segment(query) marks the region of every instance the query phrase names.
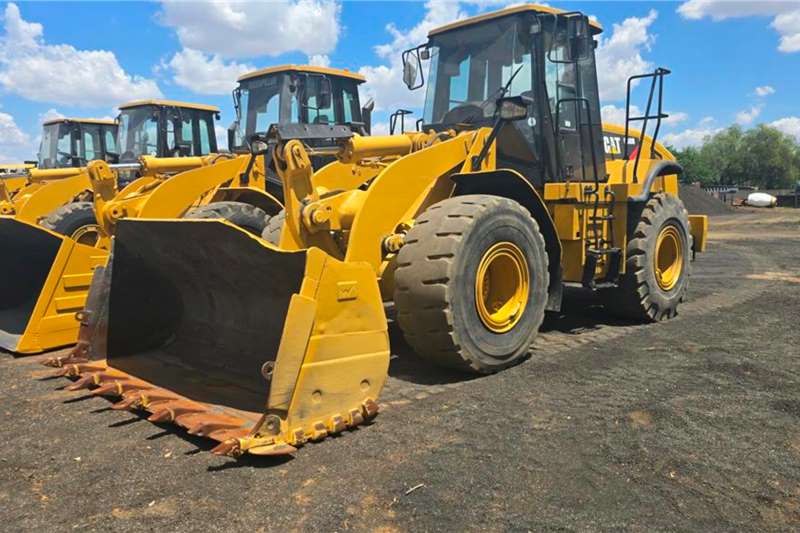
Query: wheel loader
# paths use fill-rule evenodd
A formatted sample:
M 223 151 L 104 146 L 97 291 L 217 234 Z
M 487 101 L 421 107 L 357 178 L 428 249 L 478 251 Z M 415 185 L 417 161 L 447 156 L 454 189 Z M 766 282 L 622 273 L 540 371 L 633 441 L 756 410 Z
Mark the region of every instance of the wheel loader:
M 599 25 L 584 14 L 525 4 L 432 29 L 425 44 L 404 52 L 404 80 L 411 90 L 427 85 L 423 125 L 418 132 L 366 138 L 341 125 L 312 124 L 300 129 L 277 125 L 249 142 L 253 154 L 270 154 L 283 186 L 285 211 L 276 231 L 260 239 L 226 221 L 161 219 L 121 220 L 104 280 L 103 316 L 93 330 L 91 358 L 66 361 L 58 373 L 77 380 L 69 387 L 119 399 L 114 408 L 148 411 L 150 420 L 173 423 L 218 442 L 214 454 L 288 455 L 304 444 L 356 426 L 377 415 L 379 395 L 387 377 L 390 349 L 386 309 L 412 349 L 422 358 L 458 372 L 494 373 L 526 359 L 547 310 L 559 310 L 565 285 L 581 285 L 606 295 L 610 310 L 636 320 L 657 321 L 673 317 L 688 288 L 691 253 L 705 248 L 705 218 L 689 216 L 677 196 L 678 163 L 655 152 L 662 118 L 661 95 L 666 69 L 641 76 L 648 98 L 642 116 L 629 116 L 623 129 L 622 158 L 605 158 L 594 54 Z M 314 172 L 311 156 L 334 156 L 337 162 Z M 378 168 L 366 182 L 352 177 L 354 168 Z M 637 153 L 631 158 L 627 140 L 638 123 Z M 422 62 L 429 62 L 428 75 L 422 78 Z
M 5 174 L 0 181 L 0 215 L 12 215 L 20 219 L 35 223 L 39 217 L 50 212 L 79 193 L 85 186 L 85 179 L 69 179 L 80 175 L 89 161 L 96 159 L 113 159 L 116 149 L 116 122 L 107 120 L 72 118 L 60 118 L 47 121 L 43 124 L 38 160 L 35 166 L 23 165 L 17 172 Z
M 0 347 L 19 353 L 33 353 L 77 343 L 80 323 L 73 318 L 85 305 L 93 270 L 106 263 L 109 240 L 119 219 L 137 217 L 225 218 L 258 235 L 263 230 L 264 218 L 280 209 L 280 201 L 270 194 L 263 158 L 252 157 L 246 145 L 246 136 L 266 129 L 273 120 L 298 125 L 305 123 L 346 123 L 362 133 L 368 128 L 370 107 L 360 108 L 357 87 L 365 78 L 347 71 L 321 67 L 288 65 L 256 71 L 242 76 L 233 97 L 238 116 L 228 135 L 233 153 L 217 153 L 213 118 L 219 111 L 216 107 L 165 101 L 140 101 L 122 106 L 119 121 L 119 163 L 90 162 L 85 174 L 89 196 L 63 205 L 41 220 L 39 227 L 0 219 L 0 236 L 6 230 L 14 257 L 26 258 L 25 276 L 7 275 L 7 284 L 16 283 L 19 296 L 0 303 L 9 307 L 0 312 Z M 22 268 L 22 262 L 2 266 L 12 271 Z
M 103 194 L 109 189 L 107 179 L 96 195 L 95 188 L 99 182 L 91 178 L 91 167 L 96 163 L 107 169 L 111 160 L 122 182 L 153 182 L 169 174 L 199 166 L 203 156 L 217 151 L 214 122 L 219 111 L 216 107 L 163 100 L 140 100 L 121 105 L 119 118 L 115 122 L 66 120 L 45 123 L 38 168 L 29 170 L 29 184 L 20 190 L 3 205 L 6 209 L 0 219 L 0 248 L 5 256 L 0 266 L 0 348 L 18 353 L 35 353 L 76 342 L 78 326 L 74 316 L 83 306 L 93 267 L 105 263 L 108 241 L 95 217 L 94 204 L 103 202 Z

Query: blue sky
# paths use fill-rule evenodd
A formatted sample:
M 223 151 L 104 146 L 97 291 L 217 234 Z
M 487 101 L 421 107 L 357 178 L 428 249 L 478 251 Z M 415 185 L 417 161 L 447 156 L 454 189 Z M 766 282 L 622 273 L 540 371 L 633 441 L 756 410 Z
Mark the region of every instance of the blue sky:
M 463 2 L 337 2 L 330 0 L 282 0 L 273 2 L 204 4 L 191 2 L 19 2 L 0 5 L 0 161 L 16 161 L 35 157 L 41 120 L 56 116 L 115 116 L 115 105 L 139 97 L 157 96 L 215 104 L 223 110 L 220 135 L 232 120 L 230 92 L 238 75 L 251 69 L 277 64 L 314 62 L 363 72 L 369 79 L 362 95 L 375 97 L 378 109 L 374 118 L 379 131 L 384 130 L 388 112 L 399 107 L 419 108 L 421 92 L 409 93 L 400 81 L 399 51 L 422 42 L 429 29 L 456 19 L 502 7 L 506 2 L 491 0 L 470 0 Z M 663 65 L 673 71 L 666 84 L 666 107 L 672 114 L 663 139 L 679 146 L 697 144 L 708 134 L 736 122 L 747 128 L 765 122 L 800 138 L 800 2 L 690 0 L 682 2 L 548 2 L 556 7 L 583 11 L 598 18 L 605 28 L 597 54 L 605 118 L 617 122 L 624 106 L 624 83 L 629 75 Z

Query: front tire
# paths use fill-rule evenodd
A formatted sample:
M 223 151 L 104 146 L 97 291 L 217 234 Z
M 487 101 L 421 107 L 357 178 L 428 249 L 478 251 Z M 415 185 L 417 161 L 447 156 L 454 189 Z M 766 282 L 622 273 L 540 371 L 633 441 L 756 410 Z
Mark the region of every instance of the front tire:
M 628 319 L 653 322 L 675 317 L 677 309 L 688 289 L 691 267 L 690 255 L 692 247 L 692 239 L 687 212 L 681 200 L 674 195 L 660 193 L 654 195 L 646 204 L 627 246 L 626 255 L 626 272 L 622 277 L 618 288 L 613 289 L 606 294 L 606 307 L 617 316 Z
M 255 206 L 243 202 L 227 201 L 219 201 L 202 206 L 190 209 L 186 214 L 184 218 L 196 219 L 223 219 L 255 235 L 260 236 L 266 225 L 266 212 Z
M 93 202 L 71 202 L 60 207 L 49 214 L 40 224 L 44 228 L 69 237 L 79 243 L 90 246 L 95 246 L 100 239 L 101 231 L 97 222 Z
M 544 317 L 549 280 L 548 263 L 544 240 L 535 221 L 524 207 L 512 200 L 488 195 L 469 195 L 447 199 L 432 206 L 419 217 L 406 235 L 405 243 L 398 253 L 394 297 L 398 322 L 409 345 L 420 355 L 441 366 L 479 373 L 492 373 L 515 364 L 527 356 Z

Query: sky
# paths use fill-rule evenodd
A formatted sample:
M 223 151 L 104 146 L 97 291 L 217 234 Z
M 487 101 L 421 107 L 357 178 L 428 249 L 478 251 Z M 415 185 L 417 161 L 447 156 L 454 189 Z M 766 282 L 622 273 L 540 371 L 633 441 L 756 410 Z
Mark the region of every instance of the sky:
M 114 118 L 119 104 L 139 98 L 160 97 L 218 105 L 223 111 L 217 134 L 225 147 L 225 129 L 234 120 L 230 93 L 239 75 L 257 68 L 288 63 L 309 63 L 350 69 L 364 74 L 369 81 L 362 86 L 362 103 L 371 96 L 375 101 L 374 132 L 386 132 L 389 113 L 398 108 L 410 108 L 418 119 L 424 91 L 409 92 L 402 83 L 401 51 L 423 43 L 430 28 L 517 2 L 470 0 L 459 2 L 276 0 L 269 2 L 21 2 L 0 4 L 0 162 L 18 162 L 36 157 L 42 121 L 60 116 Z M 672 71 L 665 84 L 665 109 L 670 113 L 663 130 L 663 141 L 680 148 L 700 144 L 706 136 L 735 123 L 747 129 L 764 122 L 800 139 L 800 2 L 691 0 L 646 2 L 630 1 L 549 1 L 554 7 L 585 12 L 603 24 L 597 56 L 604 121 L 623 122 L 626 78 L 662 66 Z M 642 107 L 645 96 L 640 86 L 632 102 Z

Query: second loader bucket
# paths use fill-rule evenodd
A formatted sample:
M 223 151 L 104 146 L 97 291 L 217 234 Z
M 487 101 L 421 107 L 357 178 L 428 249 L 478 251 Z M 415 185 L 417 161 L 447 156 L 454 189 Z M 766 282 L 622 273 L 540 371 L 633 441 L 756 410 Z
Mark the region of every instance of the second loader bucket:
M 118 225 L 111 258 L 106 319 L 97 319 L 107 333 L 90 352 L 104 359 L 63 366 L 62 374 L 82 377 L 72 388 L 97 387 L 96 393 L 123 398 L 117 406 L 149 410 L 152 420 L 170 421 L 221 442 L 215 451 L 229 455 L 290 453 L 296 446 L 358 424 L 377 413 L 376 401 L 387 375 L 389 358 L 387 325 L 375 275 L 369 265 L 343 263 L 315 248 L 295 252 L 283 251 L 223 220 L 123 220 Z M 106 354 L 97 353 L 104 343 Z
M 30 223 L 5 216 L 0 218 L 0 249 L 3 255 L 0 261 L 0 348 L 20 354 L 38 353 L 47 350 L 76 343 L 79 324 L 74 314 L 83 308 L 94 267 L 105 263 L 107 252 L 77 243 L 73 240 Z

